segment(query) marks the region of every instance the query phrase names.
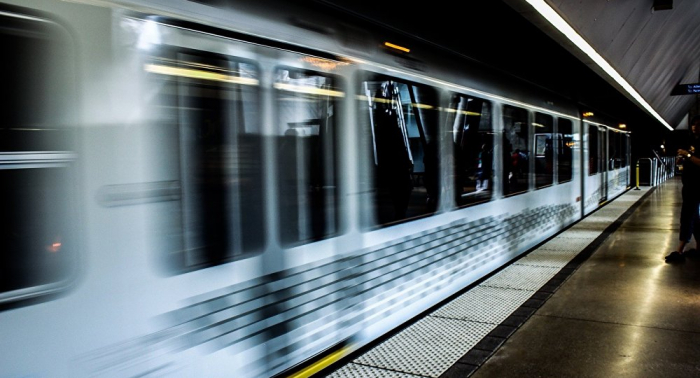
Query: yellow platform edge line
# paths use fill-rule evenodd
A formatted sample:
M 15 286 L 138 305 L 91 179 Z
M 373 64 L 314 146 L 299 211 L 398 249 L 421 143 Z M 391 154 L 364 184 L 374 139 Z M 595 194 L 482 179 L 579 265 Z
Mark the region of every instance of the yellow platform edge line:
M 308 378 L 336 362 L 346 355 L 350 351 L 351 347 L 347 346 L 332 353 L 298 372 L 288 376 L 287 378 Z

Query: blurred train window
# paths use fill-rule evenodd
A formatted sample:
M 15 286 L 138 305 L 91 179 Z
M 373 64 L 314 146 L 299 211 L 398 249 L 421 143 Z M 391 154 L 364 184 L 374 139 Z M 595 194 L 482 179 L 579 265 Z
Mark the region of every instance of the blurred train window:
M 260 250 L 265 242 L 264 227 L 262 151 L 263 141 L 260 122 L 260 101 L 257 65 L 244 60 L 202 51 L 165 47 L 144 66 L 159 91 L 155 104 L 164 124 L 158 138 L 172 144 L 164 153 L 173 163 L 172 174 L 180 183 L 182 195 L 178 214 L 172 216 L 180 220 L 181 228 L 173 257 L 182 269 L 200 268 L 229 261 Z
M 556 144 L 557 148 L 557 152 L 558 182 L 561 183 L 571 181 L 572 177 L 572 166 L 574 139 L 572 121 L 564 118 L 559 118 L 557 125 L 557 133 L 558 139 Z
M 621 149 L 622 163 L 621 167 L 627 167 L 629 164 L 629 134 L 625 133 L 624 133 L 621 139 Z
M 336 235 L 338 231 L 337 147 L 336 131 L 339 114 L 340 99 L 345 95 L 338 87 L 338 79 L 333 76 L 315 72 L 283 68 L 278 68 L 275 73 L 277 116 L 275 133 L 277 141 L 278 192 L 281 242 L 286 245 L 290 245 L 320 240 Z
M 537 112 L 535 114 L 535 122 L 533 123 L 535 159 L 535 187 L 539 189 L 553 184 L 554 172 L 554 120 L 552 116 Z
M 597 174 L 602 171 L 601 169 L 602 159 L 600 159 L 600 155 L 602 152 L 601 146 L 602 140 L 598 127 L 594 125 L 588 124 L 589 158 L 589 175 Z
M 0 304 L 51 293 L 61 289 L 71 280 L 78 267 L 75 231 L 78 222 L 73 186 L 76 179 L 74 171 L 74 124 L 72 111 L 75 107 L 75 82 L 72 41 L 63 29 L 52 21 L 0 12 L 0 43 L 4 55 L 0 62 L 1 93 L 0 110 L 0 184 L 0 224 Z
M 3 59 L 0 59 L 0 99 L 0 112 L 2 119 L 0 126 L 0 151 L 18 151 L 69 150 L 71 139 L 65 130 L 65 120 L 71 108 L 70 97 L 64 92 L 70 84 L 71 70 L 68 64 L 70 47 L 63 32 L 52 24 L 5 16 L 0 16 L 0 44 L 3 50 Z
M 3 293 L 34 287 L 38 287 L 67 279 L 76 267 L 75 254 L 76 242 L 73 237 L 70 223 L 73 204 L 71 198 L 69 165 L 55 164 L 54 169 L 47 166 L 39 168 L 13 169 L 0 160 L 0 199 L 0 216 L 2 227 L 0 232 L 3 242 L 0 260 L 0 304 L 4 298 Z
M 611 170 L 620 168 L 622 164 L 621 148 L 620 144 L 621 142 L 620 133 L 613 130 L 609 130 L 608 157 L 608 169 Z
M 368 219 L 369 227 L 384 226 L 435 213 L 439 197 L 438 174 L 439 170 L 438 147 L 438 92 L 433 88 L 386 76 L 375 74 L 369 74 L 361 84 L 360 108 L 362 124 L 362 150 L 366 155 L 366 169 L 361 174 L 361 189 L 370 194 Z
M 508 195 L 526 192 L 529 187 L 529 169 L 530 147 L 528 111 L 524 109 L 508 105 L 504 105 L 503 110 L 503 121 L 504 125 L 503 140 L 503 177 L 502 179 L 504 195 Z
M 491 116 L 492 104 L 488 101 L 475 97 L 459 94 L 452 94 L 450 104 L 446 114 L 446 126 L 445 130 L 451 138 L 453 146 L 453 180 L 455 187 L 455 198 L 457 206 L 463 206 L 488 201 L 492 198 L 493 182 L 493 124 Z

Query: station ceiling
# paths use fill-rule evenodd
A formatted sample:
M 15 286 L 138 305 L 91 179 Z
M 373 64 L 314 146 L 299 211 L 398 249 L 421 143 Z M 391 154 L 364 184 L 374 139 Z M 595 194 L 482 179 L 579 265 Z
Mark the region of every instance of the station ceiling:
M 373 2 L 350 0 L 319 0 L 326 3 L 447 48 L 505 71 L 611 114 L 626 114 L 618 122 L 630 124 L 633 131 L 642 133 L 652 139 L 663 138 L 662 134 L 669 131 L 664 122 L 675 130 L 687 129 L 688 112 L 697 112 L 698 95 L 671 95 L 671 91 L 679 84 L 699 83 L 700 77 L 700 0 L 664 0 L 671 5 L 671 9 L 654 8 L 655 3 L 660 4 L 660 0 L 544 0 L 548 5 L 612 66 L 651 107 L 653 113 L 644 108 L 589 57 L 533 9 L 527 0 L 488 0 L 453 2 L 416 3 L 392 0 Z M 665 121 L 656 119 L 653 111 Z
M 678 84 L 700 83 L 700 0 L 547 0 L 547 4 L 557 13 L 612 66 L 673 129 L 687 129 L 687 116 L 697 101 L 698 96 L 693 94 L 670 95 Z M 575 55 L 583 62 L 617 87 L 608 74 L 603 73 L 589 56 L 585 55 L 547 21 L 525 0 L 506 0 L 513 8 Z

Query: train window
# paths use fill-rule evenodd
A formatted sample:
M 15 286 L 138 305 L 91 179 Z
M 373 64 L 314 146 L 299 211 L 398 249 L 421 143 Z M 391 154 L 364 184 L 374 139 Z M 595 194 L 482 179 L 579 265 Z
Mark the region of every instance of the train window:
M 181 48 L 163 48 L 144 67 L 152 76 L 155 86 L 160 89 L 156 105 L 165 124 L 159 138 L 173 143 L 173 147 L 164 152 L 176 163 L 173 174 L 179 181 L 182 193 L 179 213 L 174 215 L 182 226 L 176 249 L 181 252 L 171 254 L 182 269 L 198 268 L 221 263 L 261 249 L 265 239 L 263 210 L 262 134 L 259 119 L 258 67 L 250 62 L 212 53 Z
M 479 98 L 458 94 L 453 94 L 446 116 L 446 129 L 452 141 L 453 147 L 453 180 L 455 187 L 455 199 L 458 206 L 462 206 L 487 201 L 492 198 L 493 180 L 493 129 L 491 115 L 491 103 Z
M 541 188 L 553 184 L 554 170 L 554 121 L 552 116 L 537 112 L 535 115 L 535 122 L 533 123 L 535 160 L 535 184 L 536 188 Z
M 598 127 L 594 125 L 589 125 L 588 130 L 589 152 L 589 175 L 596 174 L 601 171 L 600 166 L 600 161 L 599 154 L 601 153 L 600 148 L 600 139 Z
M 438 174 L 439 170 L 438 147 L 438 92 L 433 88 L 386 76 L 370 74 L 361 84 L 361 111 L 364 115 L 362 127 L 362 138 L 367 154 L 367 169 L 362 172 L 362 190 L 370 193 L 368 220 L 369 226 L 385 226 L 434 213 L 439 199 Z
M 288 245 L 303 242 L 320 240 L 337 234 L 338 230 L 337 145 L 336 136 L 340 99 L 345 94 L 338 89 L 338 79 L 333 76 L 309 71 L 281 68 L 275 71 L 275 81 L 277 109 L 277 118 L 275 134 L 277 139 L 278 194 L 280 225 L 280 237 L 283 244 Z
M 611 130 L 609 133 L 608 154 L 608 170 L 618 169 L 621 167 L 622 161 L 621 163 L 620 135 L 619 133 Z
M 71 40 L 62 28 L 52 22 L 0 12 L 0 44 L 4 53 L 0 63 L 1 98 L 0 105 L 0 183 L 0 237 L 2 241 L 0 259 L 0 304 L 51 293 L 61 289 L 72 279 L 77 267 L 77 243 L 76 238 L 77 214 L 73 186 L 74 178 L 73 117 L 70 110 L 74 108 L 74 77 Z
M 503 140 L 503 191 L 504 195 L 520 193 L 527 191 L 529 187 L 529 160 L 530 156 L 528 111 L 524 109 L 512 106 L 506 105 L 503 108 L 503 121 L 504 125 Z
M 559 118 L 557 125 L 557 135 L 558 139 L 556 144 L 557 148 L 557 152 L 558 182 L 561 183 L 571 181 L 572 177 L 572 164 L 574 140 L 572 121 L 564 118 Z
M 624 134 L 622 135 L 621 140 L 621 151 L 622 162 L 621 167 L 627 167 L 629 164 L 629 134 Z

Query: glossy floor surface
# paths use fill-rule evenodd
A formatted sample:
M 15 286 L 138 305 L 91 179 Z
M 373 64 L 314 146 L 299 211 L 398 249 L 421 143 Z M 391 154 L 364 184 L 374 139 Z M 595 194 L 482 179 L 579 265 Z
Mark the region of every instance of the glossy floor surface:
M 661 184 L 642 201 L 613 234 L 609 235 L 591 256 L 581 264 L 526 322 L 504 342 L 500 348 L 477 369 L 468 375 L 472 378 L 514 377 L 700 377 L 700 257 L 687 257 L 683 263 L 667 264 L 663 257 L 677 247 L 681 196 L 680 176 Z M 690 247 L 695 248 L 695 241 L 691 241 Z

